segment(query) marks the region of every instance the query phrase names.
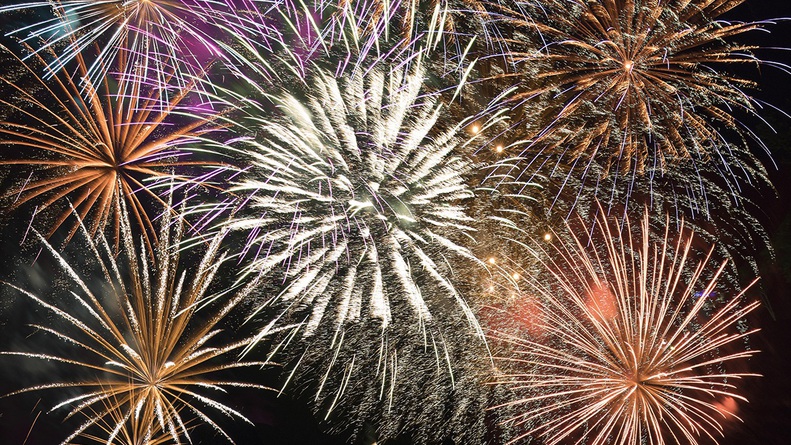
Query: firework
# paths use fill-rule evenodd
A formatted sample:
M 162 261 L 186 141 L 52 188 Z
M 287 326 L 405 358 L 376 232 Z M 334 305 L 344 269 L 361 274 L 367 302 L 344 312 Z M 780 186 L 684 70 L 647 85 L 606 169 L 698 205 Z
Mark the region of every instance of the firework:
M 293 9 L 293 5 L 287 2 L 273 2 L 257 0 L 228 0 L 222 3 L 216 2 L 204 3 L 204 8 L 211 8 L 206 17 L 211 17 L 211 43 L 219 52 L 217 68 L 212 70 L 216 80 L 222 79 L 222 85 L 234 78 L 247 79 L 254 76 L 257 80 L 265 80 L 268 86 L 275 84 L 286 84 L 293 81 L 303 81 L 308 69 L 308 62 L 316 56 L 311 50 L 313 32 L 311 27 L 303 29 L 303 23 L 286 12 Z M 203 82 L 204 93 L 215 92 L 217 85 L 211 82 Z
M 260 137 L 244 141 L 243 153 L 250 158 L 250 170 L 233 190 L 245 198 L 244 211 L 229 224 L 232 229 L 251 231 L 244 255 L 255 258 L 249 270 L 258 275 L 281 269 L 289 284 L 279 298 L 312 307 L 312 315 L 305 328 L 312 333 L 327 315 L 333 315 L 336 327 L 369 316 L 380 320 L 384 328 L 391 322 L 393 305 L 411 310 L 416 321 L 431 321 L 430 300 L 453 301 L 473 318 L 466 304 L 447 277 L 446 254 L 473 259 L 468 250 L 455 240 L 472 232 L 462 201 L 473 196 L 464 181 L 472 166 L 456 152 L 462 142 L 457 137 L 457 128 L 437 132 L 441 109 L 431 97 L 420 96 L 422 73 L 386 73 L 379 68 L 366 75 L 359 74 L 338 80 L 324 73 L 317 74 L 305 106 L 294 95 L 274 99 L 282 115 L 271 120 L 260 119 Z
M 736 114 L 753 115 L 759 103 L 744 90 L 755 87 L 754 83 L 722 70 L 738 64 L 773 64 L 758 59 L 750 52 L 754 47 L 730 43 L 734 37 L 763 27 L 763 23 L 730 23 L 715 19 L 743 1 L 725 0 L 664 1 L 656 0 L 605 0 L 597 2 L 574 0 L 540 2 L 536 9 L 524 4 L 530 15 L 505 9 L 501 11 L 504 26 L 513 26 L 515 37 L 502 40 L 515 69 L 495 76 L 520 81 L 509 97 L 510 105 L 528 110 L 531 103 L 540 103 L 545 112 L 533 117 L 539 124 L 528 123 L 529 157 L 553 165 L 558 162 L 575 166 L 572 173 L 585 172 L 593 161 L 604 167 L 605 174 L 614 166 L 623 172 L 641 173 L 648 168 L 663 170 L 680 160 L 693 159 L 698 163 L 718 161 L 720 151 L 730 150 L 730 135 L 754 137 L 751 130 L 737 119 Z
M 547 273 L 527 278 L 534 295 L 538 311 L 531 320 L 534 334 L 526 338 L 502 336 L 513 345 L 514 355 L 498 360 L 503 371 L 498 383 L 511 387 L 517 398 L 496 408 L 513 412 L 508 421 L 522 429 L 516 440 L 536 436 L 546 443 L 634 444 L 697 443 L 702 435 L 716 442 L 715 434 L 722 433 L 722 422 L 728 417 L 717 408 L 725 399 L 746 400 L 735 391 L 740 378 L 751 375 L 728 370 L 755 353 L 739 344 L 750 333 L 738 328 L 745 315 L 758 307 L 757 302 L 744 303 L 744 291 L 730 297 L 717 281 L 725 265 L 712 265 L 712 249 L 704 255 L 694 251 L 692 234 L 682 228 L 675 237 L 668 226 L 663 236 L 652 237 L 647 213 L 636 231 L 627 222 L 620 232 L 603 217 L 597 219 L 598 228 L 590 240 L 569 230 L 567 235 L 556 235 L 552 245 L 538 252 Z
M 731 165 L 739 164 L 741 168 L 734 170 L 721 169 L 719 164 L 681 163 L 666 172 L 648 170 L 645 175 L 606 175 L 598 164 L 592 163 L 586 174 L 576 175 L 569 172 L 572 167 L 556 166 L 548 176 L 535 174 L 540 168 L 528 170 L 540 187 L 534 187 L 531 192 L 532 201 L 511 204 L 511 214 L 520 207 L 555 221 L 555 226 L 575 214 L 584 219 L 589 227 L 594 225 L 595 215 L 603 211 L 607 215 L 624 220 L 630 215 L 639 214 L 645 207 L 649 208 L 652 227 L 661 232 L 665 224 L 665 213 L 671 214 L 674 228 L 679 231 L 682 224 L 695 233 L 697 245 L 713 245 L 718 257 L 731 259 L 721 279 L 736 284 L 747 276 L 739 276 L 738 269 L 748 265 L 752 276 L 758 275 L 758 252 L 774 253 L 756 203 L 753 198 L 772 188 L 766 171 L 758 159 L 746 152 L 723 152 L 723 158 Z M 499 190 L 507 183 L 499 178 L 493 177 Z M 497 167 L 508 171 L 512 166 L 502 164 Z M 519 224 L 527 225 L 532 223 L 527 219 Z
M 216 2 L 169 0 L 53 0 L 18 3 L 0 8 L 0 13 L 34 11 L 39 14 L 52 14 L 47 18 L 7 33 L 21 38 L 23 43 L 40 45 L 38 51 L 58 50 L 60 54 L 47 65 L 47 72 L 52 75 L 95 46 L 101 48 L 83 74 L 92 84 L 100 83 L 106 74 L 116 67 L 119 59 L 125 60 L 126 73 L 162 74 L 164 66 L 170 68 L 181 86 L 188 84 L 190 76 L 202 71 L 206 63 L 221 56 L 211 32 L 211 25 L 219 12 L 225 12 L 231 6 Z
M 464 156 L 464 141 L 456 124 L 444 129 L 441 109 L 432 95 L 422 95 L 423 73 L 396 68 L 389 72 L 378 66 L 365 75 L 360 71 L 337 79 L 321 71 L 312 78 L 303 100 L 291 95 L 269 98 L 277 107 L 255 106 L 247 99 L 247 116 L 238 120 L 257 136 L 237 141 L 235 147 L 250 165 L 232 191 L 243 201 L 227 227 L 248 235 L 242 254 L 249 265 L 244 273 L 260 281 L 260 313 L 301 324 L 300 334 L 284 340 L 277 360 L 287 363 L 284 387 L 308 389 L 322 418 L 336 428 L 373 419 L 390 438 L 403 428 L 407 418 L 419 424 L 419 409 L 401 405 L 399 401 L 438 396 L 432 409 L 441 406 L 439 394 L 462 393 L 453 389 L 457 360 L 466 353 L 455 345 L 475 343 L 486 350 L 471 309 L 457 289 L 457 265 L 477 263 L 462 242 L 471 237 L 471 218 L 465 214 L 466 202 L 473 194 L 465 182 L 473 167 Z
M 94 440 L 102 436 L 107 443 L 118 441 L 162 440 L 164 435 L 177 444 L 189 439 L 195 422 L 208 425 L 231 443 L 231 438 L 212 416 L 212 412 L 249 422 L 240 412 L 215 397 L 234 387 L 266 389 L 263 385 L 226 379 L 222 376 L 229 370 L 265 366 L 266 362 L 236 361 L 237 353 L 256 337 L 221 340 L 225 317 L 248 296 L 250 288 L 216 289 L 214 279 L 227 257 L 219 251 L 222 234 L 210 240 L 203 255 L 187 268 L 180 261 L 179 251 L 175 249 L 180 240 L 183 225 L 164 218 L 154 269 L 149 266 L 145 245 L 135 246 L 127 224 L 122 225 L 123 251 L 117 259 L 103 235 L 92 238 L 82 229 L 94 269 L 104 278 L 97 280 L 77 270 L 85 268 L 70 264 L 40 235 L 42 246 L 59 266 L 70 283 L 69 290 L 56 298 L 44 298 L 11 284 L 5 283 L 51 315 L 56 322 L 33 326 L 44 335 L 67 345 L 72 351 L 59 354 L 29 351 L 2 353 L 22 359 L 44 360 L 78 368 L 76 380 L 39 384 L 13 393 L 50 390 L 63 391 L 69 395 L 51 410 L 69 409 L 67 418 L 85 416 L 85 421 L 62 443 L 67 443 L 79 436 Z
M 35 72 L 45 62 L 41 52 L 29 64 L 14 56 L 9 56 L 21 67 L 21 78 L 8 75 L 0 78 L 8 95 L 0 101 L 8 113 L 0 130 L 4 137 L 0 143 L 15 148 L 0 163 L 28 167 L 30 175 L 7 193 L 4 198 L 13 200 L 10 207 L 18 207 L 26 203 L 35 205 L 34 215 L 53 207 L 56 211 L 49 233 L 53 233 L 72 215 L 67 200 L 94 233 L 109 227 L 118 236 L 122 216 L 120 202 L 124 200 L 132 218 L 147 236 L 156 234 L 148 214 L 151 202 L 163 208 L 169 208 L 154 189 L 165 181 L 169 188 L 174 182 L 185 186 L 206 184 L 226 167 L 221 164 L 186 158 L 212 146 L 205 136 L 221 127 L 212 123 L 218 114 L 210 104 L 195 101 L 192 86 L 160 85 L 141 76 L 106 75 L 98 85 L 87 81 L 80 86 L 71 75 L 71 69 L 82 77 L 87 75 L 88 67 L 82 54 L 74 56 L 76 66 L 50 73 L 52 78 L 49 82 Z M 76 222 L 72 227 L 69 238 L 78 230 Z M 160 100 L 163 93 L 168 100 Z
M 400 439 L 416 444 L 435 444 L 451 438 L 457 443 L 484 443 L 487 431 L 486 419 L 493 415 L 485 409 L 495 403 L 492 394 L 498 390 L 482 383 L 491 374 L 492 364 L 485 343 L 477 336 L 465 316 L 448 314 L 442 321 L 418 326 L 409 315 L 396 316 L 392 325 L 383 330 L 378 320 L 369 318 L 343 328 L 336 333 L 327 329 L 319 330 L 310 337 L 292 337 L 274 357 L 284 368 L 281 391 L 300 397 L 313 410 L 318 421 L 327 432 L 348 436 L 350 441 L 372 442 Z M 366 433 L 366 426 L 373 428 Z
M 126 413 L 120 408 L 124 405 L 118 402 L 118 397 L 116 396 L 102 402 L 98 411 L 85 412 L 89 419 L 93 419 L 97 426 L 95 434 L 89 430 L 81 432 L 80 437 L 87 440 L 91 443 L 106 444 L 110 439 L 114 444 L 123 445 L 161 445 L 172 443 L 172 436 L 167 430 L 163 430 L 161 425 L 156 422 L 150 422 L 151 419 L 135 418 L 127 418 Z
M 299 67 L 303 77 L 305 62 L 311 61 L 324 68 L 331 67 L 338 77 L 349 67 L 357 69 L 366 62 L 387 59 L 391 66 L 411 61 L 415 53 L 427 51 L 432 54 L 430 60 L 440 75 L 452 72 L 466 76 L 472 64 L 468 57 L 475 42 L 480 38 L 491 41 L 488 29 L 484 27 L 486 11 L 481 2 L 476 0 L 422 2 L 366 0 L 340 1 L 319 0 L 304 2 L 284 1 L 273 7 L 268 1 L 255 0 L 249 5 L 254 12 L 239 29 L 243 32 L 233 34 L 251 36 L 243 39 L 242 47 L 262 49 L 267 54 L 273 53 L 269 35 L 277 35 L 286 52 L 277 51 L 275 57 L 287 57 L 289 66 Z M 269 65 L 271 58 L 258 57 L 255 50 L 249 59 L 259 66 Z M 244 57 L 236 59 L 246 65 Z M 229 53 L 240 54 L 234 48 Z

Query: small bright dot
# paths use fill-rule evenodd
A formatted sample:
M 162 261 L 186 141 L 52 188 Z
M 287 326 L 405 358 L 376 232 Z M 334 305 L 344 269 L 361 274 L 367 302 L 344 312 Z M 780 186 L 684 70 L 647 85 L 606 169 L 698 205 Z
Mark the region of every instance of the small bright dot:
M 491 264 L 495 264 L 496 261 L 494 257 L 490 257 L 488 260 L 489 263 Z
M 623 63 L 623 67 L 625 71 L 629 72 L 633 69 L 634 63 L 633 61 L 629 60 L 628 60 Z
M 495 291 L 494 290 L 494 286 L 492 285 L 491 285 L 488 287 L 488 291 L 491 292 Z
M 478 134 L 480 131 L 480 126 L 477 124 L 473 124 L 470 128 L 471 133 L 474 134 Z
M 495 149 L 496 152 L 498 153 L 502 153 L 504 151 L 504 147 L 501 145 L 497 145 Z
M 544 240 L 548 242 L 552 240 L 552 234 L 550 233 L 545 233 L 543 237 Z

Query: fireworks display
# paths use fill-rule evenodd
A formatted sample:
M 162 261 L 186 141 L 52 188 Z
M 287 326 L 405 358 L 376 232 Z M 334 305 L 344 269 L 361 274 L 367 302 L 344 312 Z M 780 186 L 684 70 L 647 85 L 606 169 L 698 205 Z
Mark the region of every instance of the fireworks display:
M 759 404 L 766 368 L 764 329 L 786 316 L 785 302 L 774 295 L 786 263 L 782 214 L 770 199 L 789 188 L 774 175 L 786 168 L 785 141 L 770 132 L 789 127 L 768 79 L 791 72 L 782 52 L 784 19 L 767 17 L 756 0 L 311 0 L 16 0 L 0 5 L 0 184 L 0 228 L 5 251 L 0 322 L 7 334 L 0 343 L 0 436 L 12 443 L 324 443 L 534 443 L 559 445 L 745 443 L 739 435 L 766 421 Z
M 758 307 L 757 302 L 747 302 L 742 291 L 728 297 L 717 281 L 725 265 L 718 266 L 707 252 L 700 259 L 691 247 L 694 240 L 689 231 L 682 229 L 671 237 L 669 229 L 653 240 L 647 213 L 637 231 L 627 223 L 620 231 L 603 217 L 590 241 L 572 233 L 541 253 L 546 272 L 531 278 L 527 294 L 539 301 L 533 328 L 543 333 L 522 338 L 505 338 L 514 344 L 515 356 L 501 359 L 504 374 L 499 382 L 514 387 L 517 399 L 504 405 L 518 405 L 518 412 L 505 421 L 522 425 L 525 431 L 516 440 L 532 435 L 549 444 L 570 442 L 600 444 L 611 442 L 627 444 L 698 443 L 700 435 L 715 440 L 727 416 L 715 405 L 726 398 L 745 400 L 733 390 L 745 374 L 728 370 L 730 362 L 749 358 L 755 351 L 743 350 L 740 341 L 749 333 L 736 329 L 744 316 Z

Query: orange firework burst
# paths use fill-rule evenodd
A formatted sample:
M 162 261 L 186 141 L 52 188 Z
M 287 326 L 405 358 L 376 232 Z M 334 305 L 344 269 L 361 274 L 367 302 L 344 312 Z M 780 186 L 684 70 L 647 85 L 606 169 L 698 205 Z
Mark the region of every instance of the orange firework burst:
M 540 98 L 546 110 L 535 130 L 531 130 L 532 147 L 559 156 L 565 163 L 583 166 L 595 161 L 607 167 L 616 166 L 623 171 L 642 172 L 647 168 L 664 169 L 669 162 L 692 158 L 704 161 L 720 147 L 729 145 L 720 133 L 727 131 L 751 134 L 732 113 L 754 114 L 756 101 L 741 89 L 755 87 L 754 83 L 722 71 L 728 65 L 765 63 L 751 54 L 754 47 L 728 42 L 734 37 L 762 27 L 763 23 L 730 23 L 715 19 L 744 0 L 642 0 L 560 1 L 541 1 L 542 12 L 534 12 L 535 19 L 526 17 L 522 12 L 508 11 L 504 14 L 518 30 L 514 37 L 506 40 L 513 63 L 523 70 L 502 75 L 522 79 L 522 84 L 510 98 L 514 104 Z M 530 42 L 540 40 L 538 51 Z
M 9 93 L 0 102 L 10 113 L 0 125 L 1 145 L 15 147 L 0 164 L 31 167 L 30 177 L 5 195 L 14 199 L 13 208 L 31 201 L 37 214 L 51 207 L 59 208 L 48 234 L 54 233 L 72 214 L 67 200 L 94 234 L 109 225 L 113 227 L 117 241 L 121 216 L 120 201 L 124 200 L 132 218 L 146 233 L 155 234 L 147 209 L 147 200 L 163 209 L 169 207 L 155 191 L 157 183 L 202 184 L 222 169 L 217 165 L 185 160 L 187 156 L 211 145 L 203 136 L 220 128 L 211 122 L 219 115 L 210 106 L 190 105 L 192 88 L 150 82 L 142 75 L 106 75 L 99 85 L 87 80 L 87 66 L 82 54 L 76 55 L 73 72 L 64 67 L 59 72 L 45 71 L 53 77 L 49 82 L 35 72 L 38 65 L 45 65 L 44 55 L 36 53 L 32 65 L 12 56 L 22 69 L 23 80 L 0 76 Z M 190 176 L 186 170 L 192 166 L 213 167 L 203 175 Z M 128 59 L 121 58 L 119 72 L 123 72 Z M 69 235 L 70 239 L 78 226 L 75 222 Z
M 682 228 L 678 237 L 672 237 L 667 229 L 662 237 L 651 238 L 647 211 L 638 232 L 627 222 L 620 232 L 602 217 L 597 220 L 597 233 L 588 240 L 570 234 L 565 242 L 562 236 L 538 254 L 549 276 L 534 276 L 530 283 L 541 306 L 540 333 L 524 337 L 501 335 L 515 349 L 512 356 L 497 359 L 503 373 L 496 383 L 512 387 L 517 399 L 495 407 L 513 412 L 508 421 L 523 430 L 513 442 L 532 435 L 549 444 L 571 443 L 601 445 L 609 442 L 625 445 L 680 443 L 697 443 L 702 436 L 716 442 L 715 434 L 722 434 L 722 423 L 728 418 L 720 406 L 746 399 L 736 393 L 736 382 L 749 374 L 732 372 L 733 362 L 751 357 L 755 351 L 741 349 L 739 344 L 749 333 L 737 326 L 746 314 L 758 307 L 758 302 L 745 303 L 744 291 L 726 298 L 718 280 L 725 264 L 711 269 L 712 251 L 699 255 L 692 249 L 692 235 Z

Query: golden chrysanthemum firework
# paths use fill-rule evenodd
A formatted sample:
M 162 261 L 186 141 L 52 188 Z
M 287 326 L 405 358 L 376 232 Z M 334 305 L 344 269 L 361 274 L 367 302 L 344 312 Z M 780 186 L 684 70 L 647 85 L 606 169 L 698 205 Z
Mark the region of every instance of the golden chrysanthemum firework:
M 513 352 L 496 360 L 502 371 L 496 383 L 512 388 L 514 399 L 495 408 L 509 414 L 505 421 L 519 431 L 512 443 L 531 436 L 546 444 L 645 444 L 698 443 L 703 438 L 716 442 L 727 419 L 736 414 L 720 408 L 737 400 L 746 401 L 736 387 L 743 377 L 756 375 L 740 372 L 745 360 L 755 354 L 742 343 L 748 333 L 743 324 L 745 316 L 759 306 L 744 295 L 744 291 L 732 294 L 717 281 L 726 264 L 713 265 L 712 252 L 696 252 L 691 233 L 683 228 L 676 235 L 669 224 L 664 234 L 652 235 L 647 212 L 638 229 L 627 222 L 623 228 L 601 216 L 593 236 L 575 235 L 573 229 L 558 235 L 536 254 L 545 269 L 544 273 L 525 277 L 530 287 L 522 298 L 532 300 L 530 325 L 523 335 L 499 334 Z
M 255 339 L 267 334 L 265 329 L 254 336 L 232 338 L 224 331 L 229 314 L 249 295 L 250 287 L 231 289 L 216 285 L 215 278 L 227 257 L 220 249 L 223 233 L 208 241 L 202 256 L 183 260 L 178 249 L 184 225 L 165 217 L 153 266 L 143 245 L 135 245 L 128 224 L 122 224 L 123 252 L 117 256 L 103 235 L 91 237 L 84 228 L 80 231 L 86 241 L 88 264 L 74 264 L 39 235 L 41 245 L 64 275 L 53 279 L 64 286 L 54 298 L 41 296 L 13 284 L 5 283 L 52 317 L 50 322 L 33 325 L 40 335 L 26 341 L 26 351 L 1 352 L 18 360 L 44 360 L 70 369 L 70 377 L 21 389 L 9 395 L 38 391 L 62 398 L 50 411 L 67 410 L 66 418 L 84 419 L 62 443 L 69 443 L 77 438 L 108 443 L 150 444 L 191 442 L 195 427 L 206 426 L 233 444 L 217 416 L 251 422 L 231 404 L 221 401 L 229 388 L 269 389 L 261 384 L 242 381 L 232 371 L 244 368 L 259 368 L 269 364 L 264 361 L 238 360 L 238 353 Z M 34 345 L 47 340 L 56 342 L 52 353 L 44 352 Z
M 728 70 L 736 65 L 772 63 L 762 61 L 751 53 L 754 47 L 733 42 L 734 38 L 763 26 L 760 22 L 728 22 L 717 18 L 744 0 L 573 0 L 569 1 L 549 0 L 515 10 L 503 10 L 503 24 L 514 28 L 514 36 L 503 40 L 515 71 L 501 74 L 505 78 L 521 81 L 509 98 L 511 104 L 543 107 L 536 124 L 529 123 L 530 152 L 539 156 L 552 155 L 582 171 L 590 161 L 639 174 L 649 168 L 660 169 L 677 160 L 716 161 L 716 151 L 729 146 L 730 132 L 737 134 L 737 141 L 753 133 L 738 120 L 738 114 L 755 114 L 757 101 L 745 91 L 756 85 Z
M 49 57 L 57 58 L 53 52 L 32 54 L 33 59 L 26 63 L 9 51 L 5 53 L 20 69 L 0 77 L 0 83 L 7 95 L 0 100 L 5 112 L 0 127 L 0 145 L 10 148 L 3 153 L 0 165 L 21 167 L 25 174 L 4 196 L 12 209 L 29 202 L 34 215 L 43 214 L 50 217 L 48 234 L 53 234 L 72 214 L 72 207 L 93 233 L 109 228 L 114 232 L 117 244 L 122 219 L 121 202 L 125 202 L 128 217 L 142 229 L 147 241 L 156 234 L 149 213 L 156 208 L 168 212 L 169 206 L 156 190 L 162 183 L 167 188 L 206 184 L 225 167 L 215 162 L 203 162 L 195 155 L 213 145 L 204 136 L 221 128 L 212 123 L 219 113 L 197 96 L 191 86 L 164 84 L 146 78 L 145 73 L 122 74 L 129 60 L 121 59 L 118 75 L 108 74 L 97 84 L 88 80 L 88 56 L 76 55 L 74 64 L 56 71 L 45 70 L 51 77 L 50 81 L 37 73 Z M 71 227 L 69 239 L 79 227 L 76 221 Z

